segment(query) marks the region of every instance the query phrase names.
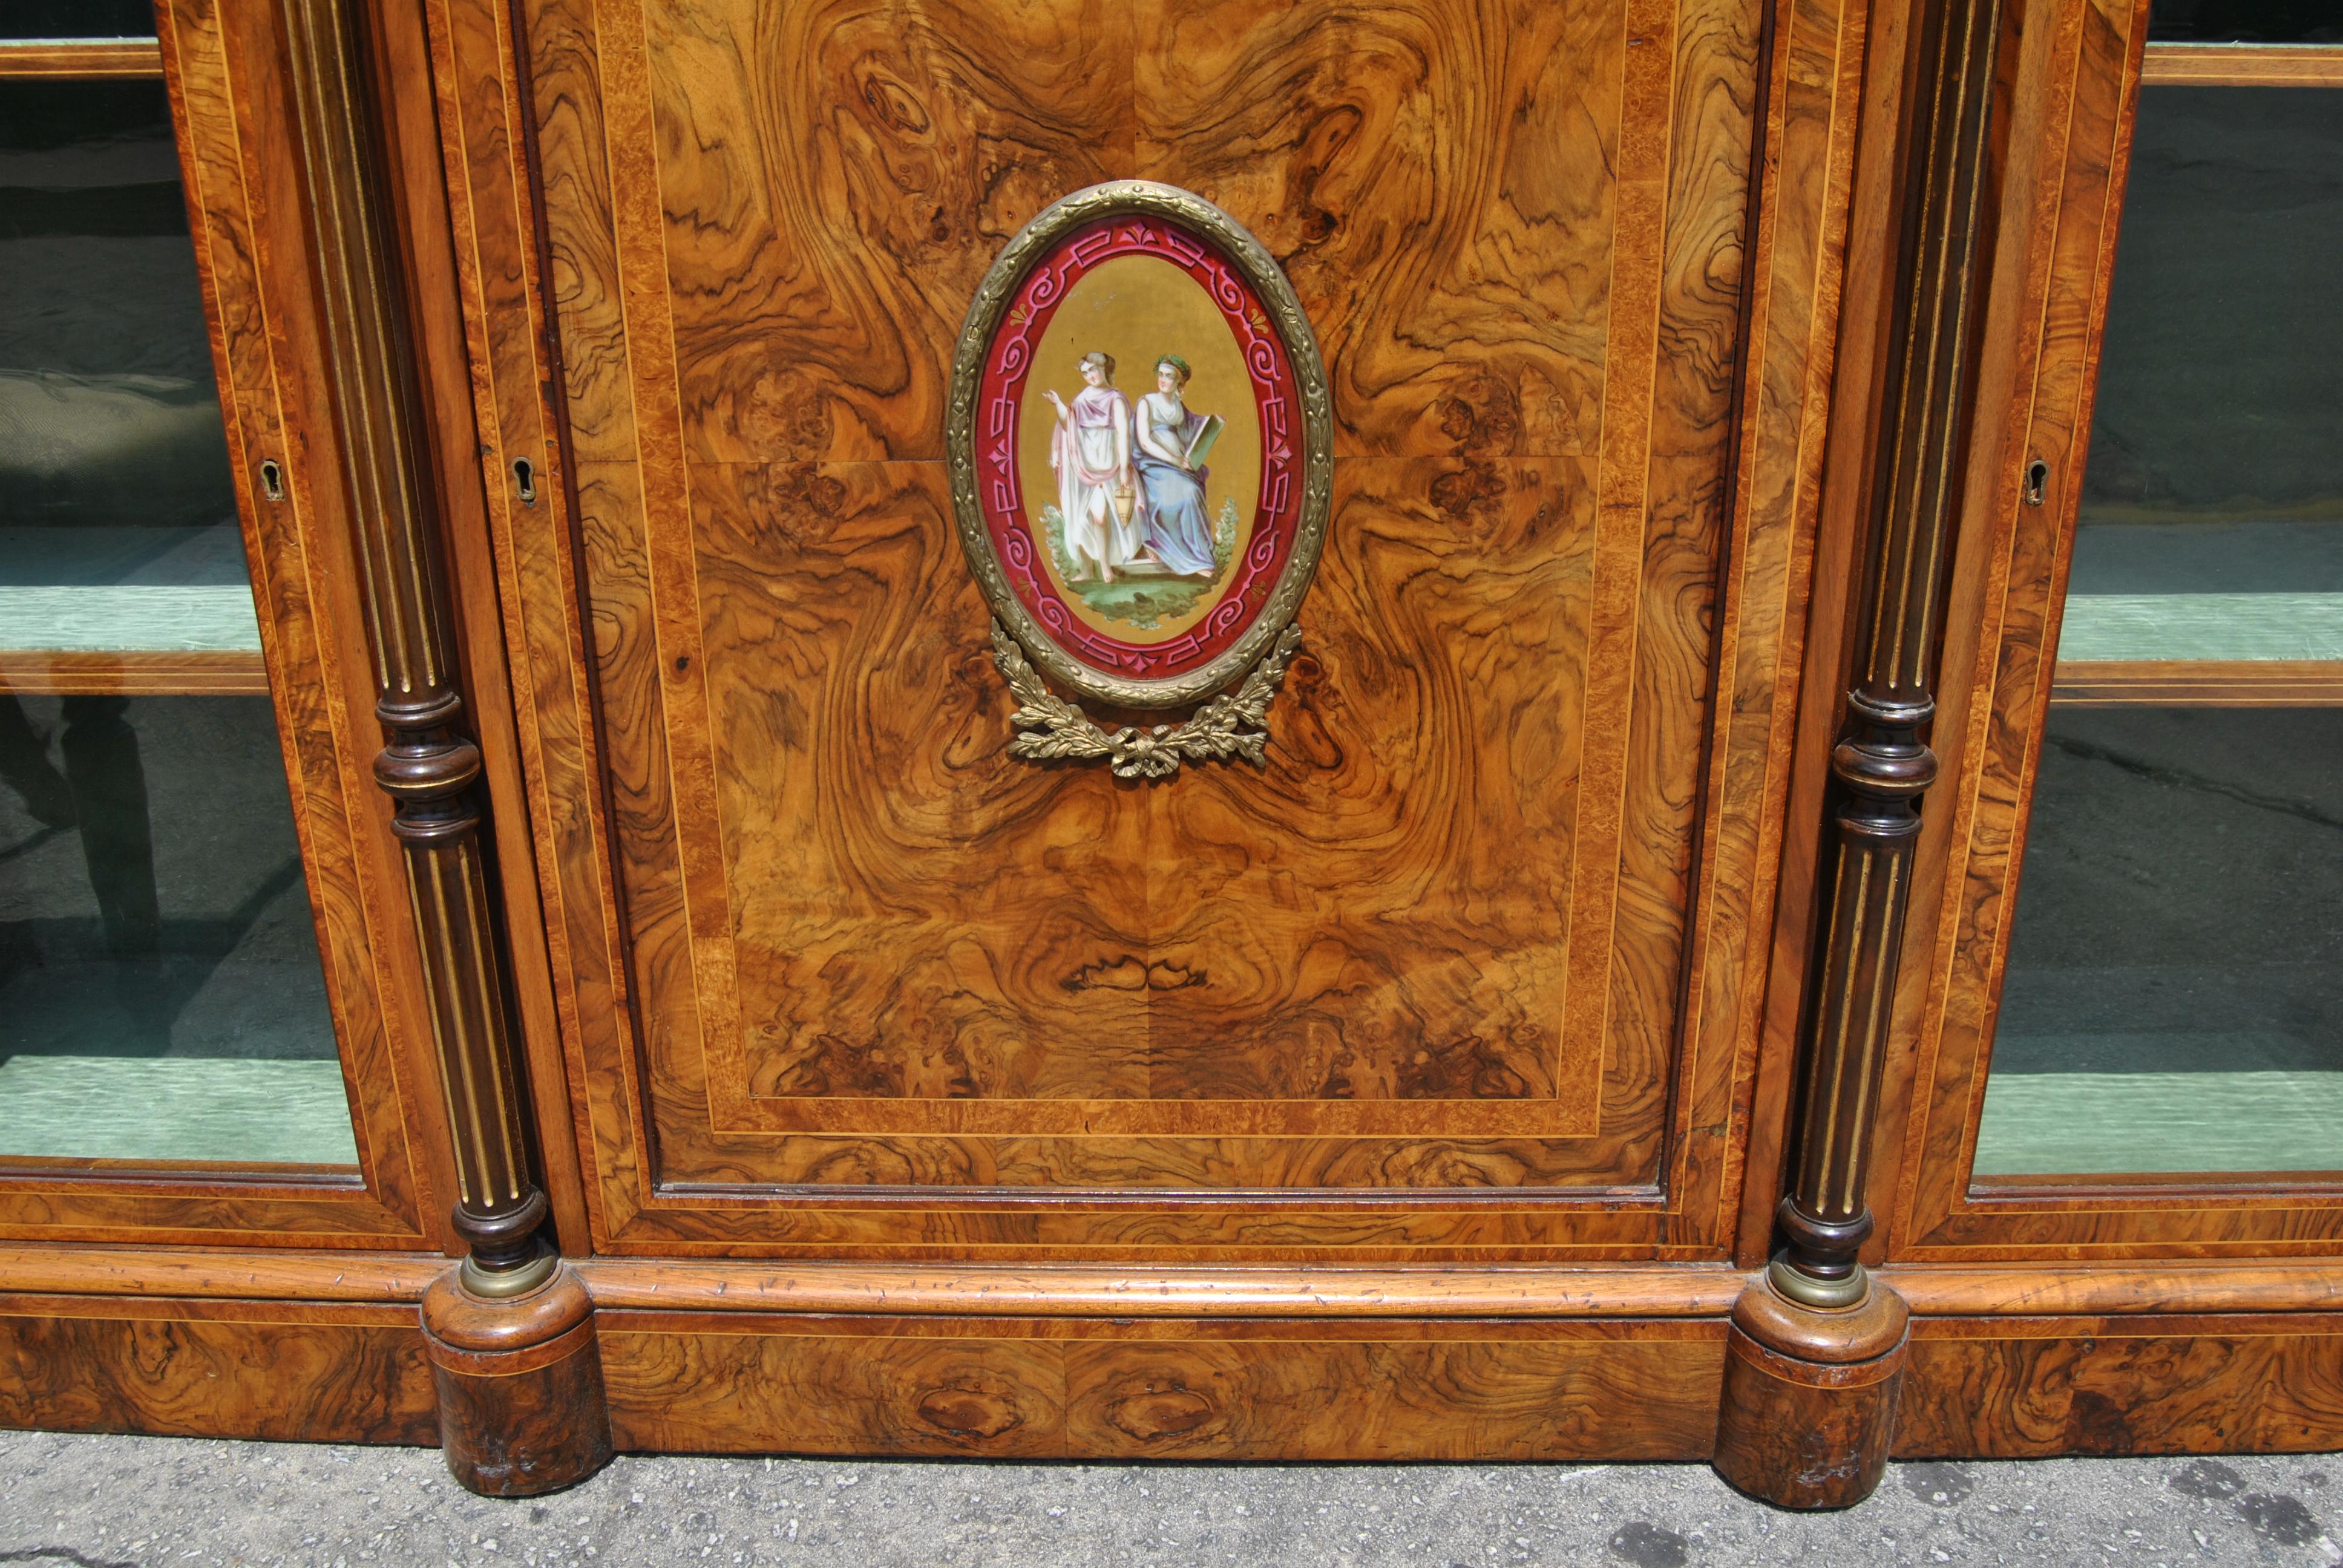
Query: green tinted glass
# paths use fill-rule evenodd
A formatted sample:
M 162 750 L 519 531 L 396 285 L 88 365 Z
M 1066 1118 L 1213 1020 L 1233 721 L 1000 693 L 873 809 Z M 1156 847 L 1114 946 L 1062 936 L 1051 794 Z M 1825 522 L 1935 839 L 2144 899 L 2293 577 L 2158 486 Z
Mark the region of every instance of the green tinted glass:
M 355 1147 L 245 562 L 167 105 L 161 83 L 0 80 L 0 1156 L 348 1163 Z
M 2343 1170 L 2343 91 L 2311 88 L 2149 86 L 2142 95 L 2054 689 L 2011 937 L 1976 1169 L 1981 1175 Z M 2158 3 L 2158 24 L 2183 11 L 2201 21 L 2309 15 L 2306 6 Z

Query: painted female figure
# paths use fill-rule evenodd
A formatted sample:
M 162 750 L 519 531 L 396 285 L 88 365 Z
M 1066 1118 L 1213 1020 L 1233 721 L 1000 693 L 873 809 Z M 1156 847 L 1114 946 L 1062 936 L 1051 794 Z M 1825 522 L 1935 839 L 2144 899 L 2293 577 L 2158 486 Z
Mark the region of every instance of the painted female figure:
M 1216 569 L 1212 527 L 1206 510 L 1205 487 L 1209 471 L 1202 463 L 1201 437 L 1211 421 L 1185 408 L 1182 393 L 1192 373 L 1186 360 L 1168 354 L 1156 362 L 1157 389 L 1140 399 L 1135 425 L 1137 468 L 1144 492 L 1144 543 L 1150 554 L 1177 576 L 1211 577 Z
M 1141 550 L 1131 463 L 1130 407 L 1124 397 L 1111 386 L 1115 362 L 1111 356 L 1093 350 L 1077 363 L 1086 387 L 1068 406 L 1053 389 L 1044 392 L 1058 416 L 1051 447 L 1051 465 L 1057 472 L 1065 553 L 1073 566 L 1072 580 L 1114 580 L 1117 567 L 1128 567 Z

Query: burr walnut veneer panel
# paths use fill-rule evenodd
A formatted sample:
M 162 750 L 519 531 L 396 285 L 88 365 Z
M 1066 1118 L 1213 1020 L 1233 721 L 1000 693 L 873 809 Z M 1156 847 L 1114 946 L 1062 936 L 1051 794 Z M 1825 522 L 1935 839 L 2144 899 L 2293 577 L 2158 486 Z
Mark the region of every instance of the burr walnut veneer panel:
M 1715 1442 L 1726 1342 L 1722 1318 L 1433 1321 L 804 1317 L 753 1312 L 656 1312 L 603 1307 L 599 1329 L 617 1445 L 657 1452 L 767 1452 L 948 1456 L 1372 1460 L 1708 1458 Z M 1897 1458 L 2040 1456 L 2070 1453 L 2299 1452 L 2330 1448 L 2343 1412 L 2333 1320 L 2316 1314 L 1916 1318 L 1893 1442 Z
M 1714 1256 L 1748 1061 L 1749 939 L 1766 923 L 1862 35 L 1834 5 L 1793 8 L 1768 32 L 1755 0 L 1248 6 L 530 0 L 518 17 L 452 4 L 431 19 L 487 453 L 548 465 L 540 507 L 491 517 L 597 1241 L 610 1251 L 749 1248 L 961 1257 L 1208 1249 L 1226 1257 Z M 954 540 L 942 460 L 944 384 L 962 310 L 996 249 L 1054 196 L 1126 175 L 1192 188 L 1250 226 L 1284 266 L 1316 327 L 1335 395 L 1334 512 L 1265 769 L 1194 767 L 1157 786 L 1006 757 L 1010 698 L 989 657 L 986 611 Z M 518 143 L 534 142 L 538 180 L 511 176 Z M 513 328 L 548 293 L 550 331 Z
M 413 1308 L 406 1304 L 331 1305 L 278 1301 L 187 1301 L 0 1294 L 0 1426 L 319 1442 L 432 1444 L 438 1439 L 432 1385 Z
M 1725 1338 L 1722 1322 L 1348 1323 L 861 1319 L 846 1324 L 795 1318 L 605 1312 L 600 1331 L 618 1444 L 665 1452 L 870 1452 L 958 1456 L 1248 1459 L 1293 1455 L 1356 1460 L 1619 1458 L 1683 1460 L 1706 1457 L 1713 1441 Z

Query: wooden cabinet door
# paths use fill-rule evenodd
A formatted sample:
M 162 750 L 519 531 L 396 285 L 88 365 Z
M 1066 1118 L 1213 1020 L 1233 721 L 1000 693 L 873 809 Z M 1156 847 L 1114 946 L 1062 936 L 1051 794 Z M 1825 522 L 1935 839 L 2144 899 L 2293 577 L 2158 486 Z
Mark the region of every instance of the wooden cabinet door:
M 518 12 L 459 5 L 437 19 L 446 135 L 464 177 L 488 460 L 539 467 L 542 500 L 502 503 L 508 617 L 598 1247 L 947 1257 L 1710 1258 L 1725 1251 L 1773 879 L 1862 30 L 1828 3 L 1769 15 L 1761 0 L 1426 0 L 1376 7 L 532 0 Z M 1334 392 L 1333 512 L 1264 766 L 1193 764 L 1156 782 L 1015 759 L 984 604 L 956 541 L 944 460 L 947 381 L 963 311 L 1001 246 L 1051 200 L 1117 176 L 1178 185 L 1227 209 L 1276 256 L 1312 321 Z

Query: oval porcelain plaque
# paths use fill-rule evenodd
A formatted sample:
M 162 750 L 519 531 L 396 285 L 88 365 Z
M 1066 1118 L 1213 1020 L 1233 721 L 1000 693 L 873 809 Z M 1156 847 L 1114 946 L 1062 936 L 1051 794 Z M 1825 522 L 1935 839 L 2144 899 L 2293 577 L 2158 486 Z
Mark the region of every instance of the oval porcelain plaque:
M 1123 707 L 1160 708 L 1196 701 L 1227 687 L 1265 656 L 1305 592 L 1322 545 L 1331 493 L 1331 403 L 1314 338 L 1287 281 L 1265 250 L 1228 215 L 1192 194 L 1149 182 L 1116 182 L 1073 194 L 1043 211 L 1004 248 L 981 285 L 959 343 L 947 435 L 957 520 L 965 551 L 997 618 L 1042 670 L 1079 693 Z

